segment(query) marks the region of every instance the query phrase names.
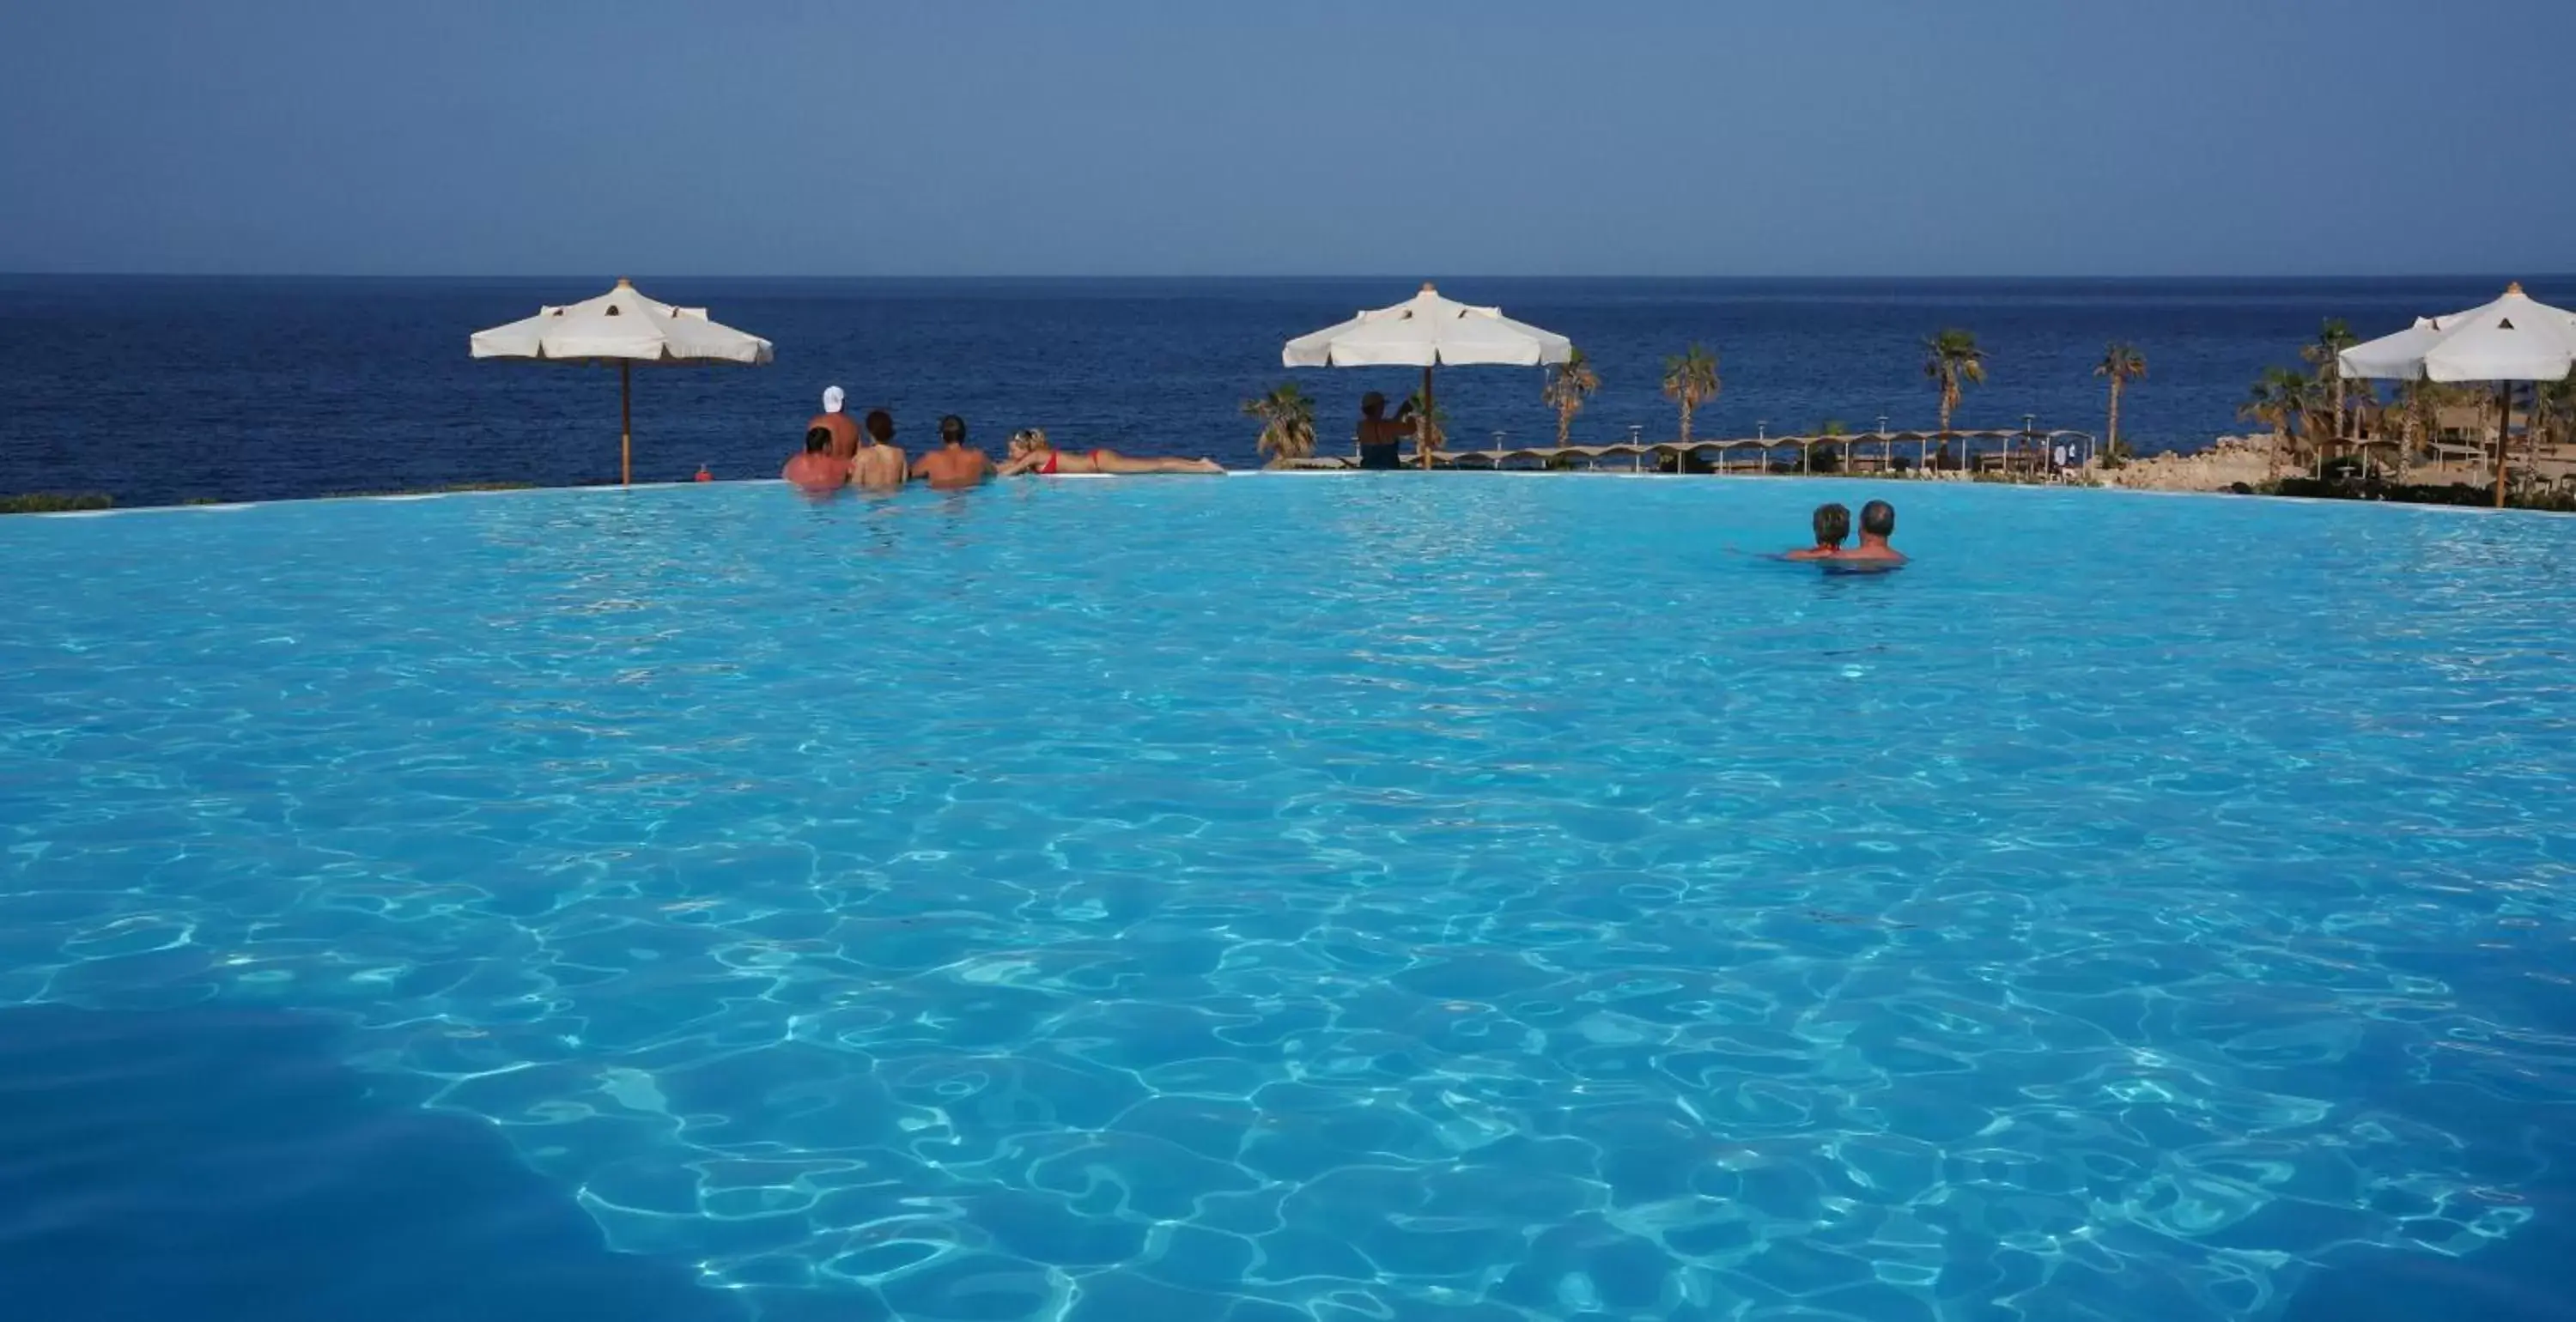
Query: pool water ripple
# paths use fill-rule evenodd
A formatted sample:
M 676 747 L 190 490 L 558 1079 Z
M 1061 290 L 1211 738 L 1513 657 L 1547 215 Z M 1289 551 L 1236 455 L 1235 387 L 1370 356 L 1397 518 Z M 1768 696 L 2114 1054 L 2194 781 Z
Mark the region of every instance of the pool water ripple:
M 1054 483 L 811 506 L 770 485 L 301 505 L 0 524 L 18 618 L 0 653 L 0 1000 L 130 1012 L 233 1005 L 326 1014 L 383 1097 L 488 1121 L 618 1249 L 680 1264 L 766 1318 L 1151 1319 L 2279 1317 L 2326 1275 L 2494 1250 L 2563 1187 L 2576 1063 L 2567 777 L 2576 770 L 2567 520 L 1904 484 L 1408 478 Z M 1891 576 L 1826 575 L 1745 555 L 1794 540 L 1807 504 L 1892 495 L 1919 563 Z

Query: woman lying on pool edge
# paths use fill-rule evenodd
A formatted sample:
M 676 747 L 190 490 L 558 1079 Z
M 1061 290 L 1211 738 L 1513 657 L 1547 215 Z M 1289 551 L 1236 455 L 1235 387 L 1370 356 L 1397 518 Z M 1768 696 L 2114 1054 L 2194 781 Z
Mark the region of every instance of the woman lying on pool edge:
M 1074 474 L 1223 473 L 1223 467 L 1207 459 L 1147 458 L 1127 457 L 1104 447 L 1082 452 L 1060 451 L 1054 447 L 1040 428 L 1017 431 L 1010 439 L 1007 459 L 996 469 L 996 476 Z

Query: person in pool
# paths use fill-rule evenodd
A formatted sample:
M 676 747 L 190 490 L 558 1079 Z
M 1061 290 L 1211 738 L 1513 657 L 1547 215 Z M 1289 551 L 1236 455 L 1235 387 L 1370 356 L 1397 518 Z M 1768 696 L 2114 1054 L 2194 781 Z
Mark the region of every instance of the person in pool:
M 910 470 L 905 452 L 892 444 L 896 429 L 890 414 L 885 409 L 875 409 L 866 416 L 861 439 L 852 459 L 850 481 L 852 485 L 868 489 L 885 490 L 902 486 Z
M 848 484 L 850 477 L 850 465 L 833 453 L 835 433 L 831 427 L 816 425 L 808 428 L 803 451 L 789 459 L 781 471 L 781 478 L 811 493 L 827 492 Z
M 822 411 L 809 420 L 806 429 L 824 428 L 832 433 L 831 455 L 845 463 L 851 460 L 860 442 L 860 432 L 853 419 L 843 411 L 845 394 L 841 386 L 828 386 L 822 396 Z
M 1041 429 L 1028 429 L 1015 433 L 1010 440 L 1008 457 L 996 472 L 1000 477 L 1024 474 L 1086 474 L 1221 473 L 1226 470 L 1210 459 L 1146 458 L 1130 457 L 1102 447 L 1078 452 L 1056 450 Z
M 1842 555 L 1842 545 L 1850 532 L 1850 511 L 1841 503 L 1827 503 L 1816 508 L 1811 518 L 1815 542 L 1813 546 L 1784 552 L 1780 558 L 1788 560 L 1818 560 L 1836 558 Z
M 1862 507 L 1859 524 L 1860 533 L 1858 546 L 1849 551 L 1838 551 L 1831 558 L 1841 561 L 1895 565 L 1905 563 L 1908 558 L 1888 543 L 1895 529 L 1895 512 L 1891 504 L 1882 500 L 1872 500 Z
M 957 415 L 946 415 L 938 423 L 941 446 L 928 452 L 912 465 L 912 476 L 924 479 L 934 488 L 955 489 L 978 485 L 992 474 L 992 464 L 985 452 L 966 444 L 966 425 Z

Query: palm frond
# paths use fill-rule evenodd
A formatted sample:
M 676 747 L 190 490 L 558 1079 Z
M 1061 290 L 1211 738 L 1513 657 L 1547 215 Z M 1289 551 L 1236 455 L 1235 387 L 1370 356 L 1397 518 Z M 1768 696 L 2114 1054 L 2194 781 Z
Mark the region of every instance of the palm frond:
M 2125 383 L 2143 378 L 2148 374 L 2147 360 L 2137 348 L 2126 343 L 2115 342 L 2106 346 L 2103 359 L 2094 367 L 2094 376 L 2115 378 Z

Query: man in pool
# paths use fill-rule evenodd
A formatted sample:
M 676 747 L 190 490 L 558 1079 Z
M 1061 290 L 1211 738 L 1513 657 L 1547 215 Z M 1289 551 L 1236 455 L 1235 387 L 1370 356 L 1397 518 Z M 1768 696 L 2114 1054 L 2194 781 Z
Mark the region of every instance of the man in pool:
M 850 465 L 833 453 L 835 431 L 829 427 L 817 425 L 808 428 L 803 451 L 786 462 L 781 473 L 782 479 L 812 493 L 828 492 L 848 484 L 850 477 Z
M 933 488 L 954 489 L 978 485 L 991 475 L 992 465 L 989 457 L 980 450 L 966 445 L 966 426 L 957 415 L 946 415 L 938 424 L 940 446 L 924 455 L 912 468 L 913 475 L 926 480 Z
M 1893 566 L 1905 563 L 1908 558 L 1888 543 L 1895 529 L 1895 513 L 1891 504 L 1882 500 L 1872 500 L 1864 505 L 1860 514 L 1860 533 L 1858 546 L 1847 552 L 1838 552 L 1831 557 L 1839 561 L 1875 563 Z
M 824 390 L 822 398 L 822 412 L 809 419 L 807 431 L 822 427 L 831 433 L 832 441 L 830 452 L 834 458 L 846 463 L 852 458 L 859 442 L 859 430 L 853 420 L 843 411 L 844 393 L 841 387 L 834 385 Z
M 1814 560 L 1834 558 L 1842 555 L 1842 544 L 1850 533 L 1850 511 L 1838 502 L 1818 506 L 1811 517 L 1815 542 L 1814 546 L 1785 552 L 1780 558 L 1788 560 Z
M 896 430 L 890 413 L 883 409 L 876 409 L 867 414 L 859 444 L 852 458 L 850 481 L 852 485 L 871 490 L 889 490 L 903 486 L 909 471 L 907 455 L 892 443 Z

